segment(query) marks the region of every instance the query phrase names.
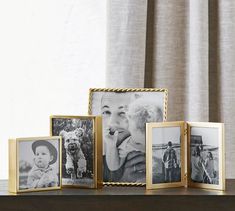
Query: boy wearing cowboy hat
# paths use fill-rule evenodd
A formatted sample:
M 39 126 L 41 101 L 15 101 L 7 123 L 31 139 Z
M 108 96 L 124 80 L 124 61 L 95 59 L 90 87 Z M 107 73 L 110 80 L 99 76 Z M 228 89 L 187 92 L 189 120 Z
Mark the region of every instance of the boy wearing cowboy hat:
M 55 147 L 48 141 L 42 140 L 38 140 L 32 143 L 32 150 L 34 154 L 34 164 L 32 168 L 29 173 L 27 182 L 28 188 L 38 188 L 53 187 L 58 186 L 58 177 L 55 171 L 52 167 L 51 165 L 55 163 L 57 160 L 57 151 Z

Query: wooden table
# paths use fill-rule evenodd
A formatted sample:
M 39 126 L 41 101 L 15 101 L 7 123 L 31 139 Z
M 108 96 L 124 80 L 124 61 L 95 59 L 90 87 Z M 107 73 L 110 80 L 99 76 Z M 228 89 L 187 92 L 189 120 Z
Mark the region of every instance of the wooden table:
M 85 189 L 65 189 L 57 191 L 50 191 L 26 193 L 15 195 L 8 193 L 7 188 L 7 181 L 2 180 L 0 183 L 0 211 L 17 210 L 31 211 L 42 210 L 57 211 L 64 210 L 68 211 L 83 210 L 96 211 L 94 210 L 110 211 L 121 210 L 119 211 L 132 210 L 136 211 L 141 210 L 160 210 L 165 211 L 176 210 L 199 211 L 220 210 L 222 211 L 231 210 L 235 211 L 235 180 L 226 180 L 226 191 L 218 191 L 189 188 L 177 188 L 153 190 L 145 190 L 145 187 L 105 187 L 99 190 Z

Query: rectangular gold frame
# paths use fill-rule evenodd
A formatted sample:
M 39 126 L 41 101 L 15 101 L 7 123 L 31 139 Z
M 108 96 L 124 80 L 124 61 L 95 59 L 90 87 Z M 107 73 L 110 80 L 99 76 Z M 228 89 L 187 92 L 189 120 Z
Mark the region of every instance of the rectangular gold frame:
M 185 125 L 183 121 L 179 121 L 177 122 L 173 122 L 153 123 L 146 123 L 146 189 L 156 189 L 165 188 L 176 187 L 185 186 L 185 160 L 185 132 L 184 134 L 185 129 Z M 180 132 L 181 136 L 180 135 L 181 141 L 181 152 L 180 156 L 181 158 L 181 181 L 179 182 L 165 183 L 159 183 L 153 184 L 152 181 L 152 133 L 152 129 L 155 128 L 163 128 L 170 127 L 180 127 L 181 133 Z
M 62 187 L 79 188 L 102 188 L 103 186 L 103 169 L 102 162 L 103 164 L 102 157 L 102 120 L 101 116 L 95 116 L 91 115 L 85 116 L 76 116 L 56 115 L 51 115 L 50 118 L 50 134 L 51 136 L 53 132 L 52 129 L 52 123 L 53 119 L 57 118 L 68 119 L 79 119 L 83 120 L 92 119 L 94 127 L 93 128 L 94 142 L 93 149 L 95 150 L 94 153 L 94 158 L 93 162 L 94 170 L 94 185 L 93 187 L 89 187 L 81 185 L 63 185 L 61 182 L 62 186 Z M 61 162 L 61 167 L 62 165 L 62 160 Z
M 88 110 L 88 114 L 91 115 L 92 115 L 92 98 L 93 92 L 133 92 L 163 92 L 164 94 L 164 108 L 163 117 L 163 121 L 166 121 L 167 117 L 167 112 L 168 94 L 168 90 L 165 88 L 90 88 L 89 91 L 89 97 Z M 103 182 L 104 185 L 119 186 L 144 186 L 147 184 L 145 183 L 139 183 L 121 182 Z
M 203 188 L 210 189 L 221 190 L 225 190 L 225 153 L 224 134 L 224 124 L 222 123 L 218 123 L 198 122 L 187 122 L 187 142 L 188 140 L 187 149 L 187 154 L 188 166 L 187 170 L 188 174 L 188 186 L 191 187 Z M 196 183 L 191 180 L 190 169 L 190 156 L 191 158 L 190 151 L 190 139 L 191 127 L 200 127 L 213 128 L 217 128 L 219 131 L 219 157 L 219 185 L 211 184 Z
M 9 139 L 9 181 L 8 188 L 9 192 L 14 193 L 34 192 L 43 191 L 53 190 L 57 190 L 61 189 L 62 181 L 62 177 L 61 179 L 62 173 L 61 163 L 62 159 L 62 141 L 60 136 L 52 136 L 44 137 L 46 136 L 42 137 L 31 137 L 23 138 Z M 60 147 L 59 151 L 60 155 L 59 161 L 59 165 L 60 179 L 59 177 L 60 185 L 57 187 L 39 188 L 35 189 L 31 189 L 19 190 L 19 163 L 19 142 L 24 141 L 35 141 L 40 139 L 41 140 L 48 140 L 46 141 L 55 140 L 59 140 Z

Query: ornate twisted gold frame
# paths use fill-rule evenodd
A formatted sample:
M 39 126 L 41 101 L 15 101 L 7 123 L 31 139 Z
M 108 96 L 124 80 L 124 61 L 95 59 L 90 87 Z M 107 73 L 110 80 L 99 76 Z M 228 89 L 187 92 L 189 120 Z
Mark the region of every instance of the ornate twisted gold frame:
M 166 121 L 167 119 L 167 112 L 168 94 L 168 90 L 165 88 L 90 88 L 89 91 L 89 97 L 88 110 L 88 114 L 91 115 L 92 115 L 92 101 L 93 93 L 96 92 L 121 92 L 119 93 L 126 92 L 163 92 L 164 94 L 164 104 L 163 109 L 164 107 L 163 116 L 163 121 Z M 145 183 L 139 183 L 121 182 L 103 182 L 103 185 L 112 186 L 144 186 L 147 184 Z

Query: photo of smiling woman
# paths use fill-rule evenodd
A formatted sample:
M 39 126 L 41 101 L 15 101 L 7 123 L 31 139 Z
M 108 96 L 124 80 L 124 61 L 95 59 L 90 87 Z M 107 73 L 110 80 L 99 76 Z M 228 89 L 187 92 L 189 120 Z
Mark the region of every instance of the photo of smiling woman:
M 145 172 L 146 172 L 145 159 L 145 124 L 148 122 L 161 122 L 165 119 L 164 114 L 164 102 L 165 97 L 164 92 L 150 92 L 138 91 L 118 92 L 105 90 L 103 91 L 93 92 L 90 99 L 91 111 L 90 109 L 89 114 L 96 115 L 102 115 L 103 119 L 103 158 L 104 168 L 103 181 L 111 183 L 145 183 L 146 179 Z

